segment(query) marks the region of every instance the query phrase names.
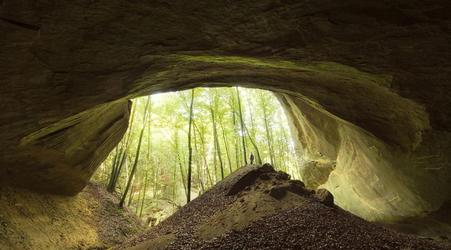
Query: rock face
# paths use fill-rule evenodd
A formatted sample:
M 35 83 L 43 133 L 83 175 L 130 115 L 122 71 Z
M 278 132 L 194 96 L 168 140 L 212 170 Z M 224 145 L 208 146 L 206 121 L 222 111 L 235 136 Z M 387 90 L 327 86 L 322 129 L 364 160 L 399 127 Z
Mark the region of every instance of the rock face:
M 451 25 L 449 1 L 396 0 L 392 1 L 349 0 L 293 1 L 271 0 L 235 2 L 225 1 L 155 1 L 151 3 L 140 1 L 26 1 L 2 0 L 0 4 L 0 30 L 4 35 L 0 39 L 0 173 L 2 185 L 16 185 L 46 192 L 74 194 L 80 191 L 100 163 L 117 142 L 126 128 L 129 109 L 127 99 L 154 92 L 189 88 L 197 86 L 216 86 L 239 85 L 263 88 L 276 92 L 291 118 L 293 130 L 305 160 L 302 170 L 305 184 L 330 189 L 337 204 L 363 217 L 373 220 L 400 218 L 438 209 L 443 202 L 451 198 L 451 76 Z
M 333 207 L 334 205 L 334 198 L 333 196 L 328 190 L 324 189 L 318 189 L 315 194 L 315 197 L 322 203 L 330 207 Z

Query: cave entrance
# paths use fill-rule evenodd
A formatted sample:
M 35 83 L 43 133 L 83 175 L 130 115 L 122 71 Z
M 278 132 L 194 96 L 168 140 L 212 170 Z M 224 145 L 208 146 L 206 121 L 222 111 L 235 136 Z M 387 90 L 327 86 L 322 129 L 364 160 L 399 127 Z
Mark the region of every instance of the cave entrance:
M 128 129 L 121 141 L 100 166 L 93 179 L 105 185 L 110 192 L 115 192 L 121 195 L 121 205 L 129 207 L 141 218 L 148 218 L 147 223 L 153 224 L 167 217 L 183 205 L 204 192 L 235 170 L 247 164 L 259 164 L 270 163 L 275 169 L 284 171 L 299 180 L 298 158 L 286 115 L 275 94 L 265 90 L 236 87 L 222 87 L 220 88 L 196 88 L 183 91 L 162 93 L 136 98 L 133 102 Z M 191 178 L 189 181 L 189 168 L 191 168 Z

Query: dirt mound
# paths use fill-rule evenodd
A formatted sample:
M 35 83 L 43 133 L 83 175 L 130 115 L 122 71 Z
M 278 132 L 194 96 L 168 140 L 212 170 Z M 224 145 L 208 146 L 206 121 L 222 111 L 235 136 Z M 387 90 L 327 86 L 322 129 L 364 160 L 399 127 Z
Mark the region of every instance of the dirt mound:
M 172 216 L 144 234 L 137 237 L 118 247 L 118 249 L 274 249 L 446 249 L 446 247 L 434 241 L 416 238 L 412 236 L 404 235 L 365 221 L 344 211 L 333 204 L 333 198 L 327 191 L 323 190 L 317 194 L 305 188 L 302 182 L 291 180 L 286 173 L 274 171 L 270 166 L 266 165 L 262 167 L 247 166 L 238 170 L 204 194 L 185 206 Z
M 6 188 L 2 188 L 0 194 L 0 249 L 100 249 L 105 249 L 120 243 L 129 237 L 145 229 L 137 218 L 127 210 L 119 209 L 117 197 L 109 193 L 102 187 L 90 183 L 81 193 L 73 197 L 37 194 L 26 190 Z

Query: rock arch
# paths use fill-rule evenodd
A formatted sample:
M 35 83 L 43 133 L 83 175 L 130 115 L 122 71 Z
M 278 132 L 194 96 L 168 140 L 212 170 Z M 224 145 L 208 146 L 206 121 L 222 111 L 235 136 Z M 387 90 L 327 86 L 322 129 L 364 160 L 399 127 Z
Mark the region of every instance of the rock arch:
M 451 110 L 451 88 L 448 82 L 451 78 L 450 20 L 446 14 L 451 8 L 446 1 L 434 1 L 433 5 L 418 1 L 398 1 L 382 2 L 350 0 L 345 2 L 329 1 L 286 1 L 274 0 L 233 3 L 229 1 L 116 1 L 21 1 L 3 0 L 0 7 L 0 29 L 4 35 L 0 40 L 0 94 L 1 184 L 20 186 L 42 192 L 74 194 L 83 188 L 96 168 L 118 141 L 127 128 L 130 98 L 159 91 L 167 91 L 202 86 L 219 86 L 238 85 L 268 89 L 276 92 L 291 118 L 292 125 L 307 160 L 303 169 L 305 177 L 312 186 L 322 185 L 333 191 L 337 202 L 345 208 L 369 220 L 390 219 L 415 215 L 437 209 L 451 197 Z

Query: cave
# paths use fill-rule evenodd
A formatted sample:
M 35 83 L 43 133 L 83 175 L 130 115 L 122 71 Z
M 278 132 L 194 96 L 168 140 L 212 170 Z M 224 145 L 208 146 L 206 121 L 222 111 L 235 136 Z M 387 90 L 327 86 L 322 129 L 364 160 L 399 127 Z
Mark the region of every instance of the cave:
M 0 56 L 0 186 L 2 190 L 2 206 L 35 204 L 56 196 L 58 207 L 79 197 L 97 168 L 121 139 L 127 128 L 130 114 L 130 99 L 154 93 L 189 89 L 197 87 L 240 86 L 270 90 L 277 96 L 288 115 L 293 136 L 305 159 L 302 175 L 306 188 L 315 189 L 320 186 L 330 191 L 337 206 L 368 221 L 389 223 L 409 218 L 421 218 L 448 209 L 451 198 L 451 60 L 451 5 L 445 0 L 414 1 L 291 1 L 275 0 L 232 2 L 223 0 L 215 1 L 60 1 L 2 0 L 0 4 L 0 28 L 2 32 Z M 3 238 L 8 238 L 6 227 L 3 223 Z M 0 212 L 0 218 L 12 215 Z

